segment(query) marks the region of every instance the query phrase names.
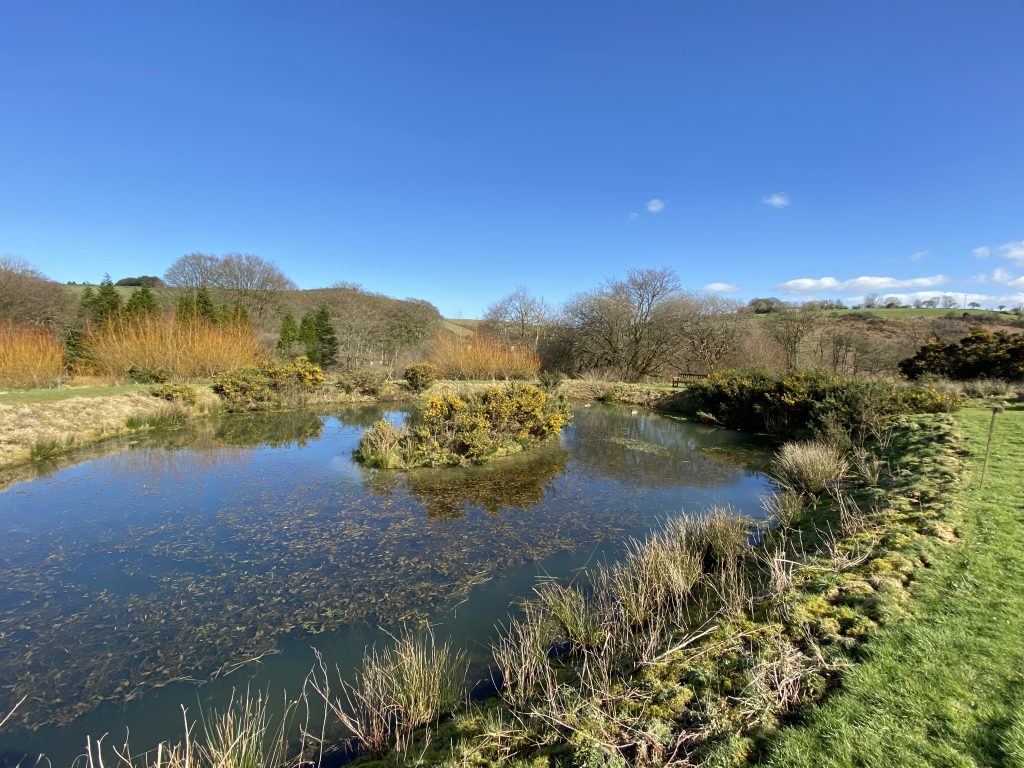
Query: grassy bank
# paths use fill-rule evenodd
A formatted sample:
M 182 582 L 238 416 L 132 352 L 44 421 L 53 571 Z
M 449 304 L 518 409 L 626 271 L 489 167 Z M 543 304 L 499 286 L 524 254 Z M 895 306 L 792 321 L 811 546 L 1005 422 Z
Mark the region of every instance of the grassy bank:
M 980 474 L 991 411 L 977 407 L 965 409 L 958 417 L 964 431 L 972 469 L 970 483 L 962 492 L 962 515 L 958 523 L 959 543 L 933 551 L 906 607 L 911 617 L 879 632 L 866 647 L 865 659 L 844 676 L 843 691 L 822 707 L 811 710 L 802 726 L 786 730 L 771 751 L 771 766 L 1024 766 L 1024 489 L 1020 477 L 1024 447 L 1024 407 L 1018 405 L 999 416 L 985 488 L 980 488 Z

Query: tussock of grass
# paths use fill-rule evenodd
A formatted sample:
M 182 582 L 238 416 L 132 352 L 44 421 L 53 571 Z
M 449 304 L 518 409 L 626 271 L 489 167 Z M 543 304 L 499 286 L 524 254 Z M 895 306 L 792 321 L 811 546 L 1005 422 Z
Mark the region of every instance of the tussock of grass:
M 837 484 L 843 480 L 849 471 L 849 465 L 843 454 L 834 443 L 821 439 L 799 442 L 789 442 L 782 445 L 773 459 L 772 470 L 775 477 L 783 486 L 797 492 L 816 495 Z

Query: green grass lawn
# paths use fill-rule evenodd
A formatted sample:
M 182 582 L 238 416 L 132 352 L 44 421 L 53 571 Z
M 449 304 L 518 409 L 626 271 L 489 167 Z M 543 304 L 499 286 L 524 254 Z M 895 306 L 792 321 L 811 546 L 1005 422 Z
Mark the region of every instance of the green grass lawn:
M 962 542 L 941 549 L 929 568 L 919 574 L 909 607 L 914 617 L 885 628 L 865 646 L 865 660 L 846 673 L 842 689 L 820 707 L 813 707 L 803 724 L 783 731 L 766 764 L 776 766 L 1024 766 L 1024 481 L 1024 406 L 1017 406 L 999 416 L 985 489 L 978 488 L 991 411 L 977 407 L 966 408 L 958 417 L 964 431 L 973 475 L 960 493 L 963 506 Z
M 118 395 L 133 392 L 145 392 L 149 390 L 149 385 L 135 383 L 116 386 L 86 386 L 78 387 L 74 386 L 25 390 L 0 391 L 0 404 L 25 404 L 54 402 L 74 397 L 94 397 Z

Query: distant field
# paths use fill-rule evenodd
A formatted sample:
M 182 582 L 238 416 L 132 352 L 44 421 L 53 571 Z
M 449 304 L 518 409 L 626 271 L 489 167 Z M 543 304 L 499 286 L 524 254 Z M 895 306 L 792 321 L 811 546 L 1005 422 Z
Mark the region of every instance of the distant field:
M 458 336 L 467 336 L 475 333 L 480 323 L 480 320 L 450 319 L 444 319 L 443 323 L 443 327 L 447 330 Z
M 1016 316 L 1011 312 L 1005 312 L 999 313 L 994 310 L 953 308 L 954 309 L 930 308 L 902 308 L 890 309 L 880 308 L 878 309 L 850 309 L 828 310 L 829 314 L 838 315 L 857 313 L 867 313 L 881 317 L 941 317 L 949 315 L 960 317 L 964 315 L 983 315 L 998 314 L 1010 318 Z

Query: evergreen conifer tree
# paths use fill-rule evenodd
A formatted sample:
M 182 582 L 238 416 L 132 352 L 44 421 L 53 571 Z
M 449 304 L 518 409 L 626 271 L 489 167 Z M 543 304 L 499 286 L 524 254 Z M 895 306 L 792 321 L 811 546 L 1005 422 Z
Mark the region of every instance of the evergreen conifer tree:
M 305 348 L 307 358 L 312 362 L 323 367 L 331 366 L 336 363 L 339 345 L 329 312 L 325 305 L 304 314 L 299 326 L 299 340 Z
M 182 296 L 178 301 L 177 312 L 179 319 L 188 320 L 202 319 L 215 324 L 218 320 L 218 313 L 205 286 L 200 287 Z
M 299 327 L 291 313 L 286 313 L 282 319 L 277 348 L 278 353 L 284 357 L 290 357 L 292 348 L 300 340 L 299 331 Z
M 99 323 L 115 317 L 122 311 L 122 300 L 120 295 L 113 284 L 109 274 L 106 274 L 100 284 L 94 299 L 91 303 L 91 316 L 92 320 Z
M 339 344 L 327 306 L 321 306 L 316 312 L 314 318 L 314 324 L 320 359 L 318 364 L 325 368 L 336 364 Z
M 159 310 L 155 295 L 147 284 L 143 284 L 142 286 L 133 291 L 125 305 L 125 310 L 129 315 L 140 316 L 152 314 L 156 314 Z

